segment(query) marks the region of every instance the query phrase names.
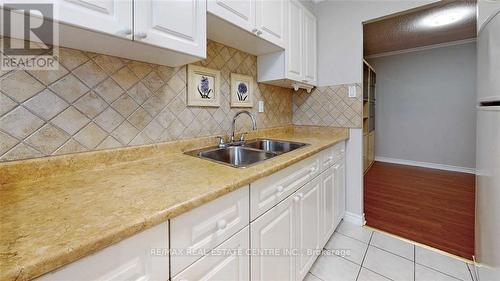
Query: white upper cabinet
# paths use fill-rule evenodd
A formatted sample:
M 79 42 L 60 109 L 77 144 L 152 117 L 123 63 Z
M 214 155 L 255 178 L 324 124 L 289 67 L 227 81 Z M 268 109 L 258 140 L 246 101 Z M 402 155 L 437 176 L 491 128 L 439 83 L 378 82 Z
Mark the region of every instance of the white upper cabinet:
M 317 84 L 317 72 L 316 67 L 317 63 L 316 46 L 316 40 L 317 34 L 316 25 L 317 25 L 315 16 L 310 12 L 297 0 L 289 0 L 286 14 L 287 30 L 285 37 L 286 47 L 284 51 L 261 55 L 258 58 L 258 82 L 266 83 L 283 87 L 312 89 Z
M 304 52 L 304 82 L 309 84 L 316 85 L 316 66 L 317 62 L 316 53 L 316 18 L 309 11 L 304 9 L 304 17 L 303 26 L 304 30 L 303 34 L 304 34 L 303 38 L 304 44 L 303 48 Z
M 99 31 L 105 33 L 127 38 L 132 39 L 133 24 L 133 11 L 132 0 L 52 0 L 58 12 L 54 15 L 56 20 L 79 27 Z
M 206 2 L 199 0 L 169 1 L 155 0 L 134 0 L 134 40 L 157 46 L 171 49 L 180 50 L 185 53 L 202 57 L 206 54 Z
M 184 0 L 180 1 L 164 0 L 39 0 L 40 3 L 54 3 L 54 14 L 51 18 L 60 23 L 58 27 L 59 41 L 57 45 L 83 50 L 152 63 L 170 66 L 179 66 L 198 61 L 206 57 L 206 29 L 207 25 L 206 12 L 206 0 Z M 24 14 L 20 10 L 12 14 L 15 20 L 23 20 Z M 34 1 L 24 0 L 15 0 L 14 3 L 28 3 Z M 39 18 L 37 14 L 31 13 L 30 17 Z M 14 38 L 24 38 L 19 35 L 13 34 Z M 9 8 L 8 3 L 5 7 Z
M 297 1 L 291 1 L 289 5 L 288 16 L 288 24 L 289 28 L 288 41 L 288 47 L 286 51 L 286 59 L 285 68 L 288 69 L 288 75 L 290 79 L 300 81 L 303 79 L 303 58 L 304 54 L 303 49 L 304 44 L 302 43 L 304 28 L 303 29 L 304 21 L 303 19 L 304 15 L 302 5 Z
M 255 0 L 207 0 L 207 11 L 223 19 L 248 31 L 254 30 L 255 26 Z
M 256 55 L 271 53 L 285 49 L 286 45 L 286 13 L 288 0 L 207 0 L 208 22 L 208 37 L 213 40 L 234 48 Z
M 285 47 L 286 15 L 285 16 L 286 8 L 286 0 L 256 0 L 256 24 L 257 34 L 261 37 L 281 47 Z

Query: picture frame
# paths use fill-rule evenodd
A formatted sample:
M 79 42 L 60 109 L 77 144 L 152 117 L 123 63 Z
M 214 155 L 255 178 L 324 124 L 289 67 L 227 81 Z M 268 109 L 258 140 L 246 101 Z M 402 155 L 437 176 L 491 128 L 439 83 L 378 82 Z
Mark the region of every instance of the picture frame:
M 244 75 L 233 73 L 231 73 L 231 88 L 230 99 L 231 107 L 253 107 L 254 82 L 253 76 Z
M 187 96 L 187 106 L 213 107 L 220 107 L 220 78 L 221 76 L 220 71 L 195 65 L 188 65 L 187 76 L 188 83 Z

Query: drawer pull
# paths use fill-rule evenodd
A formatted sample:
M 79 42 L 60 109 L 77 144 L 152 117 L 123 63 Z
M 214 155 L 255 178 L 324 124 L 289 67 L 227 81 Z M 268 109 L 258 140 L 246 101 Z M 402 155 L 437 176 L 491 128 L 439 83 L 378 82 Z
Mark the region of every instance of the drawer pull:
M 299 193 L 296 195 L 300 198 L 303 198 L 304 196 L 304 194 L 303 193 Z
M 147 33 L 145 32 L 138 32 L 135 34 L 135 38 L 133 39 L 145 39 L 147 37 Z
M 295 202 L 299 202 L 301 198 L 301 196 L 300 198 L 297 194 L 296 197 L 295 195 L 293 199 Z
M 284 188 L 283 186 L 277 186 L 276 188 L 276 192 L 279 193 L 283 192 Z
M 331 156 L 327 158 L 327 162 L 329 162 L 333 160 L 333 156 Z
M 311 174 L 315 172 L 316 171 L 316 167 L 312 167 L 311 169 L 310 167 L 310 172 Z
M 218 230 L 222 230 L 226 228 L 227 224 L 226 220 L 224 219 L 220 219 L 222 220 L 217 221 L 217 226 Z

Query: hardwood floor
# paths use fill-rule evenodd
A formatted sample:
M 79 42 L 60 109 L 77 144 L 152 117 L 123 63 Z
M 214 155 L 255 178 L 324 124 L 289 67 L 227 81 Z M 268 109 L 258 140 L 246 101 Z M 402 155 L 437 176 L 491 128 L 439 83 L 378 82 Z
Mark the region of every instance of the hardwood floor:
M 394 164 L 376 162 L 365 176 L 364 199 L 364 209 L 367 225 L 447 252 L 464 258 L 471 259 L 474 252 L 474 216 L 475 194 L 475 175 L 469 174 Z

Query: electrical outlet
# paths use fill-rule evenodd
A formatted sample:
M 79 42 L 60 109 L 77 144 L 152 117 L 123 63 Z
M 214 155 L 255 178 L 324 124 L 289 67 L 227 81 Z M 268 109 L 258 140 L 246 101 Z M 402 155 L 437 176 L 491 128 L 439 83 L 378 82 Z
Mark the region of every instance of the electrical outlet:
M 357 97 L 356 96 L 356 87 L 354 86 L 349 86 L 348 89 L 348 97 L 353 98 Z
M 259 113 L 263 113 L 264 111 L 264 102 L 262 101 L 258 101 L 258 111 Z

